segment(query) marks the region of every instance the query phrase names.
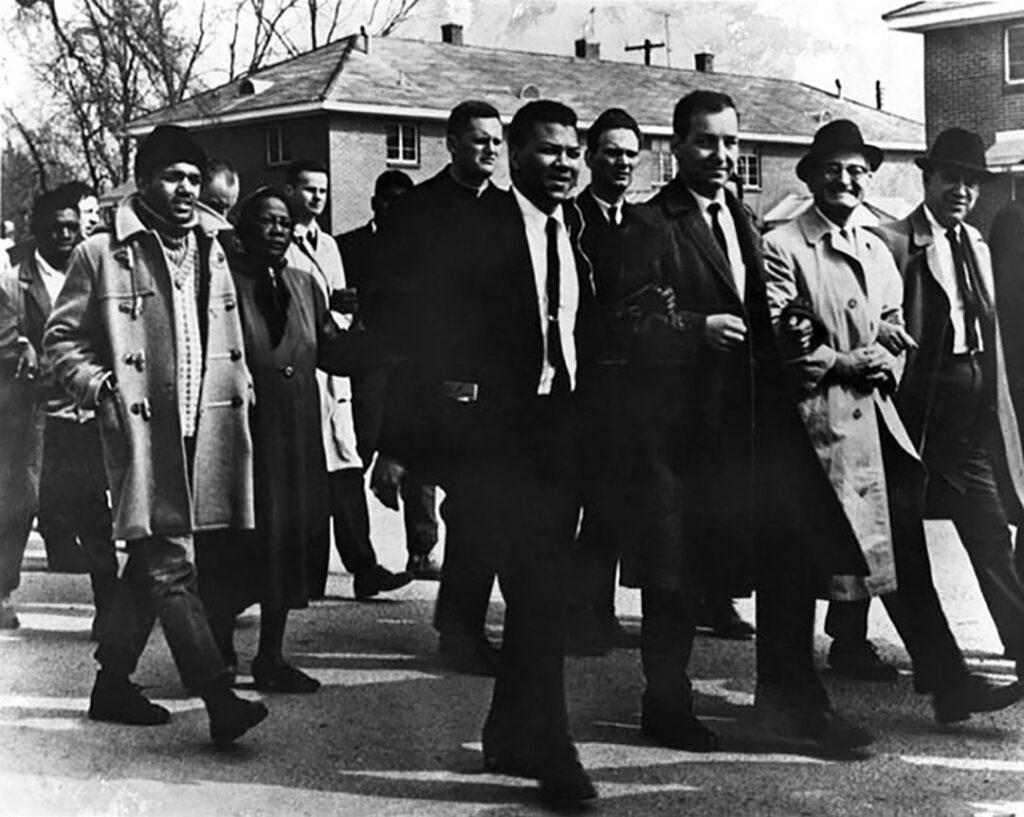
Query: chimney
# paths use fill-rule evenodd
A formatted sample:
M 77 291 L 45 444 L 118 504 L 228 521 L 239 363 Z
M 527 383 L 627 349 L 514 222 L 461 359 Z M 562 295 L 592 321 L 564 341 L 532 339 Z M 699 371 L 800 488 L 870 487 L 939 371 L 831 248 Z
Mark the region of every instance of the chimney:
M 442 38 L 442 42 L 453 45 L 459 46 L 463 46 L 463 26 L 455 23 L 446 23 L 441 26 Z
M 575 56 L 580 59 L 600 60 L 600 43 L 588 41 L 585 37 L 575 40 Z
M 696 54 L 695 55 L 695 67 L 698 72 L 709 73 L 714 73 L 714 54 L 707 52 L 701 52 Z
M 365 26 L 360 26 L 359 32 L 356 36 L 354 48 L 358 51 L 369 54 L 370 48 L 370 38 L 366 30 Z

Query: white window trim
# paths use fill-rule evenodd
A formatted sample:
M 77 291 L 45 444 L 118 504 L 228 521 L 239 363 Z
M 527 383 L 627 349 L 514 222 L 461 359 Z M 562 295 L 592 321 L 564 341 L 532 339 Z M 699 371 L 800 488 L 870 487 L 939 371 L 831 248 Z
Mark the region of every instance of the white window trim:
M 399 158 L 392 158 L 387 156 L 387 129 L 385 132 L 385 153 L 386 163 L 388 166 L 411 167 L 419 167 L 421 163 L 420 128 L 418 123 L 414 122 L 392 122 L 387 124 L 386 128 L 397 127 L 399 135 Z M 414 158 L 412 159 L 401 158 L 403 143 L 402 138 L 402 129 L 410 126 L 413 130 Z
M 744 191 L 761 191 L 763 188 L 763 168 L 761 151 L 756 148 L 740 149 L 737 161 L 737 175 L 743 184 Z M 757 163 L 757 172 L 758 182 L 755 184 L 748 184 L 748 180 L 739 171 L 739 159 L 744 157 L 753 157 Z
M 1024 84 L 1024 75 L 1016 79 L 1010 78 L 1010 65 L 1009 42 L 1010 30 L 1019 29 L 1024 33 L 1024 24 L 1007 25 L 1004 30 L 1003 43 L 1004 83 L 1012 85 L 1020 85 Z
M 277 167 L 284 166 L 290 163 L 291 159 L 290 155 L 285 156 L 276 159 L 271 157 L 271 133 L 275 132 L 279 135 L 277 140 L 278 144 L 279 153 L 284 154 L 285 142 L 283 127 L 280 125 L 269 125 L 265 132 L 265 153 L 266 163 L 268 167 Z

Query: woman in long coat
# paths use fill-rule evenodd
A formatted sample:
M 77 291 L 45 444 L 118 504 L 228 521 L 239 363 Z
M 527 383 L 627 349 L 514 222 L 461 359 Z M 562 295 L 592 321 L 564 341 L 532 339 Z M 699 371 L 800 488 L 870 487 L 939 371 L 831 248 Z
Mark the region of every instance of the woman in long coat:
M 282 644 L 289 610 L 308 606 L 307 548 L 326 514 L 326 472 L 320 436 L 319 400 L 315 374 L 317 366 L 343 374 L 346 337 L 335 328 L 320 290 L 309 274 L 286 266 L 284 256 L 291 237 L 292 221 L 284 194 L 266 187 L 253 194 L 241 207 L 236 233 L 243 251 L 230 261 L 242 319 L 246 361 L 254 379 L 256 402 L 252 416 L 256 510 L 256 530 L 251 534 L 205 536 L 198 546 L 201 592 L 217 639 L 228 665 L 237 665 L 232 638 L 235 616 L 252 602 L 261 603 L 260 645 L 251 667 L 256 689 L 309 694 L 319 688 L 319 682 L 285 661 Z

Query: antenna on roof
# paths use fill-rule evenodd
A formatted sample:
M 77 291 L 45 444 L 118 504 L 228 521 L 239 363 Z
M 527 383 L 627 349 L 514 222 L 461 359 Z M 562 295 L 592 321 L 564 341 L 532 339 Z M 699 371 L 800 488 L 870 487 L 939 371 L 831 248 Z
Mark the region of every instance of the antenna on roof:
M 658 48 L 662 48 L 666 47 L 665 43 L 654 43 L 649 39 L 645 38 L 642 45 L 626 46 L 624 50 L 627 52 L 639 50 L 644 50 L 644 64 L 649 67 L 651 63 L 651 51 Z

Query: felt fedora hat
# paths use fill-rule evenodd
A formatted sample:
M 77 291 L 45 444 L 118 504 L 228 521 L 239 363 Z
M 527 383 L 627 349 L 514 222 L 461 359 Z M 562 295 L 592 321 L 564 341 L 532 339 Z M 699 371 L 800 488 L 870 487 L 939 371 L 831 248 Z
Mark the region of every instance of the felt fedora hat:
M 840 119 L 827 123 L 816 132 L 810 149 L 799 161 L 796 168 L 797 176 L 807 183 L 813 170 L 824 157 L 847 151 L 856 152 L 863 154 L 873 172 L 882 164 L 884 153 L 878 148 L 865 142 L 858 126 L 850 120 Z
M 945 130 L 938 134 L 930 150 L 925 156 L 915 159 L 915 163 L 924 170 L 930 170 L 938 166 L 949 166 L 972 171 L 977 174 L 982 181 L 990 181 L 998 175 L 987 170 L 984 143 L 979 135 L 963 128 L 953 127 Z

